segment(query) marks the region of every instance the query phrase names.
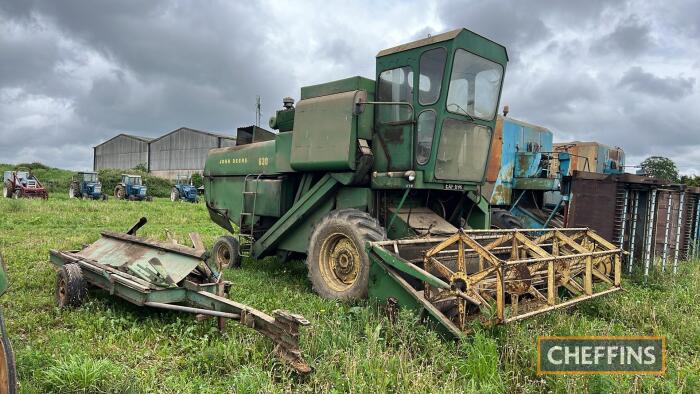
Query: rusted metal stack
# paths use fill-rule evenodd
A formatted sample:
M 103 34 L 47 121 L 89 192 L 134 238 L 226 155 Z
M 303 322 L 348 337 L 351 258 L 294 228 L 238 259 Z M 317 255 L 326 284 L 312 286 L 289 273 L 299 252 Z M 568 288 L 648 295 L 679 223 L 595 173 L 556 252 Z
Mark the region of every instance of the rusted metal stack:
M 689 260 L 698 256 L 699 226 L 700 219 L 698 205 L 700 193 L 700 188 L 677 184 L 642 176 L 630 174 L 603 174 L 575 171 L 571 179 L 571 202 L 568 210 L 567 225 L 575 227 L 588 227 L 594 229 L 602 236 L 630 253 L 625 259 L 626 269 L 630 274 L 636 266 L 646 275 L 656 266 L 662 271 L 671 270 L 676 273 L 679 261 Z

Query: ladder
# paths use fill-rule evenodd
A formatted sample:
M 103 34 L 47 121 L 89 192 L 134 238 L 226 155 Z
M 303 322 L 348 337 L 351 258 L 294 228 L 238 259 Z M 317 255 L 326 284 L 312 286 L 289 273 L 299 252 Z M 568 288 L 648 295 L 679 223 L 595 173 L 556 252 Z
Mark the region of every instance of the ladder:
M 242 191 L 242 196 L 241 211 L 239 217 L 239 242 L 238 255 L 244 257 L 250 257 L 255 240 L 254 230 L 255 226 L 255 212 L 258 189 L 259 181 L 263 174 L 249 174 L 245 176 Z M 246 209 L 248 196 L 252 196 L 252 211 L 247 211 Z M 250 222 L 249 226 L 245 228 L 248 231 L 244 233 L 244 222 L 246 217 L 250 218 L 249 221 Z M 254 191 L 249 191 L 248 183 L 254 181 L 255 183 Z

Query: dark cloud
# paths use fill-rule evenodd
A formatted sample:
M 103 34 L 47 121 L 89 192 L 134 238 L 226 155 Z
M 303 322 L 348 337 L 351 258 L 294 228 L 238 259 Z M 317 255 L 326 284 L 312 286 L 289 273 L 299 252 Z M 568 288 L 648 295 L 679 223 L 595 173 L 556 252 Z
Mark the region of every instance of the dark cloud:
M 635 92 L 643 93 L 652 96 L 662 97 L 672 100 L 676 100 L 690 95 L 693 91 L 696 78 L 679 76 L 675 78 L 669 77 L 659 77 L 651 73 L 643 71 L 643 67 L 635 66 L 626 71 L 620 80 L 618 86 L 627 88 Z
M 91 166 L 91 147 L 121 131 L 153 137 L 182 126 L 228 133 L 254 121 L 254 97 L 262 96 L 264 121 L 287 95 L 297 98 L 301 86 L 357 75 L 373 76 L 375 54 L 381 49 L 463 26 L 507 46 L 510 57 L 502 102 L 510 104 L 512 116 L 554 129 L 557 139 L 590 139 L 623 146 L 631 158 L 654 154 L 675 155 L 685 163 L 699 162 L 689 147 L 700 149 L 699 132 L 688 125 L 700 124 L 700 112 L 684 110 L 700 106 L 700 96 L 694 86 L 700 62 L 698 0 L 680 0 L 671 7 L 657 0 L 592 0 L 580 3 L 551 0 L 516 1 L 405 1 L 336 3 L 317 0 L 299 3 L 261 2 L 133 0 L 109 1 L 0 0 L 0 141 L 21 139 L 26 142 L 21 149 L 0 143 L 0 161 L 42 161 L 61 167 L 82 168 Z M 663 134 L 672 138 L 658 137 L 664 126 L 674 129 Z
M 652 30 L 649 23 L 643 23 L 637 15 L 632 15 L 621 21 L 612 32 L 602 37 L 595 43 L 591 47 L 593 55 L 625 55 L 628 57 L 634 57 L 646 52 L 654 49 L 655 45 L 654 41 L 651 35 Z

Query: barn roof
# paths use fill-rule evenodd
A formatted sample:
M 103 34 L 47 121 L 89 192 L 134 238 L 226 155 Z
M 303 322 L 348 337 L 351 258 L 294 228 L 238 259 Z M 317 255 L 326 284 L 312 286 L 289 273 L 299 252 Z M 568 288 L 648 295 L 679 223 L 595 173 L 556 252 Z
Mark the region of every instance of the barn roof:
M 188 131 L 196 133 L 203 134 L 215 137 L 229 139 L 233 140 L 237 139 L 234 136 L 228 135 L 219 134 L 205 131 L 194 129 L 187 127 L 181 127 L 149 141 L 150 143 L 155 142 L 177 132 L 184 131 Z
M 103 145 L 119 137 L 125 137 L 147 143 L 153 140 L 153 138 L 139 136 L 123 133 L 121 133 L 117 135 L 95 146 L 96 147 L 102 146 Z

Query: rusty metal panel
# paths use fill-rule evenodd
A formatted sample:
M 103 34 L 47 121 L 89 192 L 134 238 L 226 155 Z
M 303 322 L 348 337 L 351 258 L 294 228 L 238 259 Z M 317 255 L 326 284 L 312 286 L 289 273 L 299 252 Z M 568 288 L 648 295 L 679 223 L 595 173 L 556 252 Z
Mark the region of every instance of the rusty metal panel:
M 611 220 L 615 215 L 615 207 L 617 187 L 616 182 L 609 177 L 603 177 L 596 179 L 574 178 L 572 185 L 572 193 L 571 200 L 568 212 L 567 226 L 576 227 L 588 227 L 595 230 L 599 235 L 612 242 L 614 241 L 613 232 L 613 220 Z

